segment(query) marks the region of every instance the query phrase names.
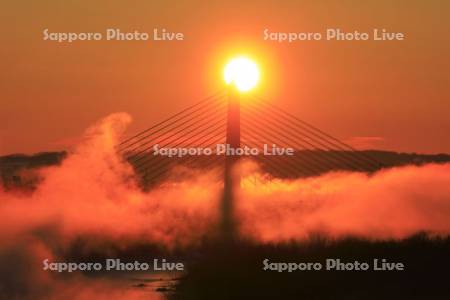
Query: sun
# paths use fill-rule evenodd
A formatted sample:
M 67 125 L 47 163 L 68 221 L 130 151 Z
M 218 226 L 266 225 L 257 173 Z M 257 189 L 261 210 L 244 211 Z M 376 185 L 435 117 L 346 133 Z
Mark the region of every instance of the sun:
M 226 66 L 224 72 L 224 76 L 225 82 L 229 85 L 234 84 L 237 89 L 242 92 L 245 92 L 250 90 L 256 86 L 258 82 L 260 77 L 260 73 L 257 64 L 249 58 L 241 57 L 243 56 L 232 59 Z

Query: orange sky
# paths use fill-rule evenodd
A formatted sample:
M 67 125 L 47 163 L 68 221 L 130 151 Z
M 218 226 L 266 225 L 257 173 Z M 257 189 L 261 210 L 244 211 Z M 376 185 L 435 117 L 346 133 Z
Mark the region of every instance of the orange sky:
M 1 26 L 0 121 L 0 154 L 69 149 L 87 126 L 112 112 L 124 111 L 130 113 L 134 120 L 129 133 L 138 131 L 222 88 L 221 67 L 227 56 L 244 52 L 259 59 L 263 67 L 264 84 L 257 91 L 260 95 L 330 133 L 357 146 L 411 152 L 450 152 L 450 86 L 449 81 L 450 59 L 449 20 L 446 14 L 450 8 L 450 2 L 438 1 L 324 1 L 277 1 L 94 1 L 16 1 L 4 4 L 0 13 Z M 307 41 L 282 44 L 263 40 L 263 30 L 293 32 L 323 31 L 336 26 L 345 30 L 371 31 L 376 27 L 405 33 L 407 40 L 400 42 L 365 42 Z M 137 30 L 147 32 L 160 28 L 184 33 L 186 40 L 177 42 L 101 41 L 62 43 L 43 41 L 42 31 L 46 28 L 53 32 L 104 32 L 106 28 L 118 28 L 124 31 Z

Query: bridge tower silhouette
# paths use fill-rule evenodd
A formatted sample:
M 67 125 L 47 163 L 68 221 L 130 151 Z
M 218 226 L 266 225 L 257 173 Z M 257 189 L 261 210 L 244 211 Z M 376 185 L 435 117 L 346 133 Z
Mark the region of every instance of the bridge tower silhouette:
M 223 198 L 221 204 L 222 204 L 221 215 L 222 231 L 225 239 L 232 240 L 236 234 L 233 213 L 233 206 L 236 198 L 237 190 L 240 186 L 240 175 L 236 169 L 239 156 L 229 155 L 225 157 Z M 226 145 L 233 149 L 237 149 L 241 147 L 240 132 L 240 101 L 241 95 L 232 88 L 228 88 L 228 107 L 227 116 L 226 139 Z
M 239 160 L 246 159 L 254 161 L 259 167 L 259 172 L 264 175 L 264 181 L 257 181 L 262 176 L 255 176 L 256 184 L 266 184 L 272 180 L 283 179 L 289 180 L 316 176 L 333 171 L 353 171 L 371 173 L 383 167 L 383 164 L 373 158 L 369 152 L 355 150 L 354 148 L 303 120 L 261 98 L 246 95 L 243 102 L 239 93 L 231 89 L 208 97 L 131 137 L 127 138 L 117 145 L 116 150 L 134 168 L 143 188 L 147 190 L 164 183 L 168 180 L 175 181 L 191 175 L 184 170 L 207 170 L 217 175 L 214 179 L 223 183 L 223 196 L 221 204 L 221 212 L 220 229 L 225 240 L 232 240 L 236 235 L 236 225 L 233 216 L 237 188 L 241 185 L 241 174 L 234 173 Z M 258 149 L 261 154 L 265 145 L 275 144 L 280 147 L 296 149 L 294 156 L 269 156 L 259 155 L 240 158 L 234 155 L 187 155 L 180 157 L 157 156 L 155 147 L 175 149 L 204 148 L 213 148 L 219 144 L 227 144 L 232 148 L 248 147 Z

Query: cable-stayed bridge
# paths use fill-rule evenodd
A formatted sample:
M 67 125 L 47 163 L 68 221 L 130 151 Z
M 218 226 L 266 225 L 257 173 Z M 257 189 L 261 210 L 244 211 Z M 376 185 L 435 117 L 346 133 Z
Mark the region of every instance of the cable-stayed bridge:
M 261 98 L 250 96 L 240 102 L 240 96 L 232 92 L 224 91 L 206 98 L 129 138 L 118 145 L 117 149 L 132 166 L 142 179 L 142 184 L 147 187 L 159 182 L 167 177 L 174 166 L 185 166 L 189 168 L 206 169 L 221 167 L 226 160 L 226 153 L 216 153 L 217 145 L 229 144 L 235 148 L 258 149 L 259 154 L 241 156 L 255 161 L 269 177 L 294 179 L 295 178 L 319 175 L 334 170 L 344 170 L 366 172 L 372 172 L 381 168 L 382 164 L 366 154 L 355 149 L 305 121 Z M 294 155 L 265 155 L 264 150 L 272 150 L 273 145 L 277 148 L 294 149 Z M 191 149 L 190 153 L 181 155 L 180 153 L 171 157 L 162 154 L 165 149 Z M 201 149 L 212 149 L 212 153 L 202 153 Z M 231 144 L 229 138 L 234 139 Z

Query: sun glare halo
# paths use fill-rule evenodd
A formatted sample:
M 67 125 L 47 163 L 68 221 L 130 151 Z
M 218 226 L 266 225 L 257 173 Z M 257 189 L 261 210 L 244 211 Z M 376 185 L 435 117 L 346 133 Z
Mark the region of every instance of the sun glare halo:
M 224 72 L 224 76 L 225 82 L 229 85 L 234 84 L 237 89 L 242 92 L 248 91 L 255 87 L 259 80 L 260 75 L 258 67 L 256 63 L 250 59 L 245 57 L 238 57 L 231 60 L 226 66 Z

